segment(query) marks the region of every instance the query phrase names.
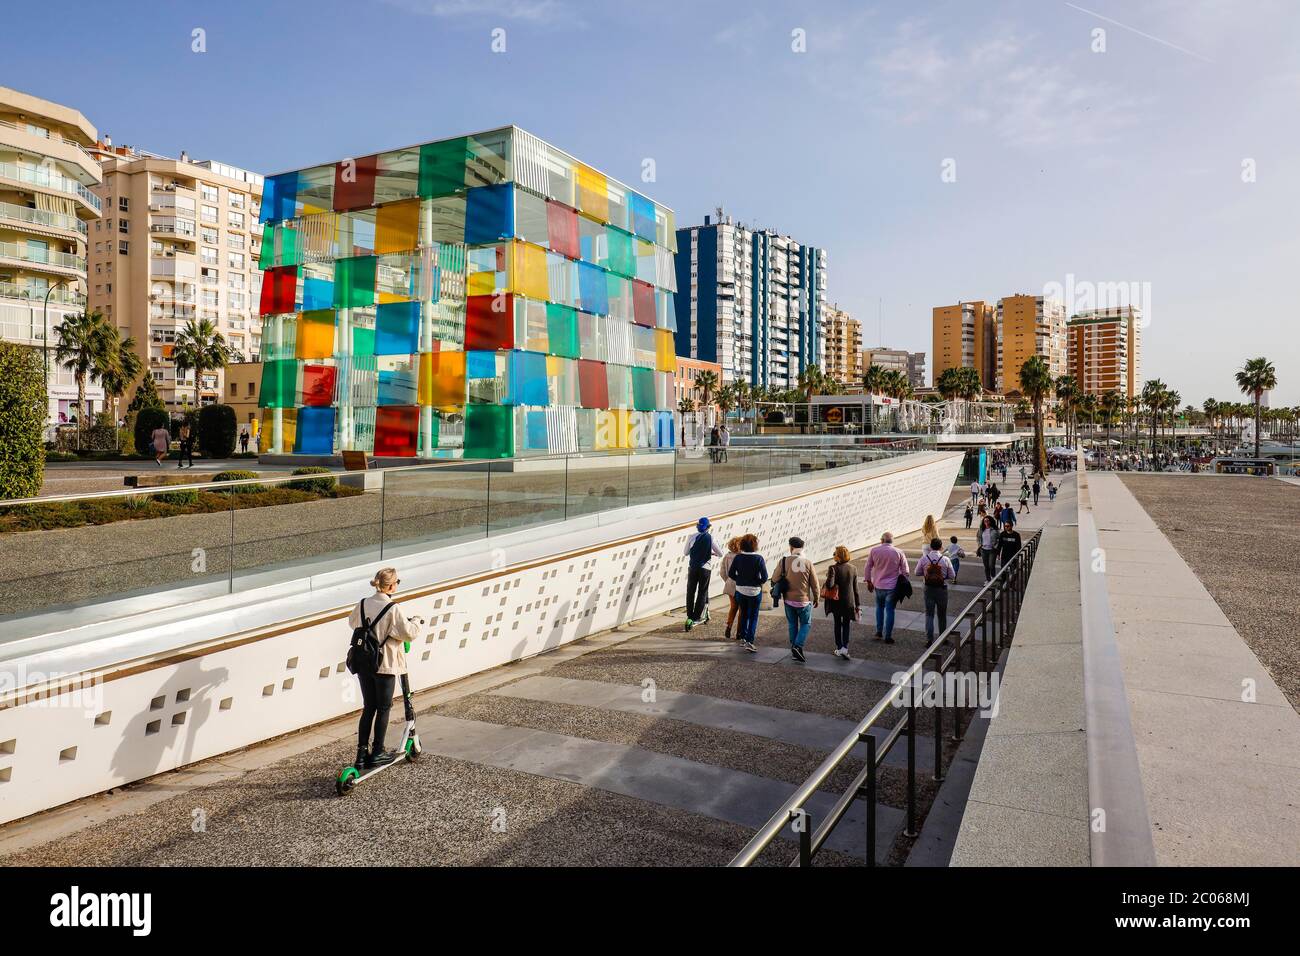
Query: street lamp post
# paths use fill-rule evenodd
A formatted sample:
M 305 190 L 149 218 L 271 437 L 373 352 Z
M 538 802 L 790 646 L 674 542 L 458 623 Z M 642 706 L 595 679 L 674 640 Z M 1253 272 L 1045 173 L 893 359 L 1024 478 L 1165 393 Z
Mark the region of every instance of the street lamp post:
M 48 403 L 49 399 L 48 372 L 49 359 L 48 352 L 48 306 L 50 295 L 60 286 L 66 284 L 69 280 L 65 278 L 61 278 L 48 288 L 44 298 L 43 317 L 43 335 L 42 346 L 44 381 L 47 406 L 47 422 L 50 416 Z

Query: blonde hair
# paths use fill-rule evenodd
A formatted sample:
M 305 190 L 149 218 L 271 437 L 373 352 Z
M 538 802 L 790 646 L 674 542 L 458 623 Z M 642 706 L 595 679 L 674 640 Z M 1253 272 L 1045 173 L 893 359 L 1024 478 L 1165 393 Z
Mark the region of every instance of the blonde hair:
M 923 538 L 928 540 L 939 536 L 937 526 L 933 515 L 927 515 L 923 527 Z
M 384 590 L 396 584 L 398 579 L 398 574 L 396 569 L 391 567 L 387 567 L 379 570 L 369 583 L 378 590 Z
M 734 553 L 739 552 L 741 538 L 739 536 L 731 538 L 727 545 L 728 551 Z
M 845 546 L 841 545 L 835 548 L 834 553 L 834 557 L 837 562 L 844 563 L 849 563 L 851 556 L 849 549 Z

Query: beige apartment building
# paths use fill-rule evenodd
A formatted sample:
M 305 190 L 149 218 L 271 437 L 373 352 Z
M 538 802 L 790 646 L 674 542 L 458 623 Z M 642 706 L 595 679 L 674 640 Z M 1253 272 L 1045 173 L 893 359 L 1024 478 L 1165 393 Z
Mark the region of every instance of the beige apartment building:
M 1067 373 L 1074 377 L 1082 390 L 1101 396 L 1113 391 L 1130 398 L 1137 395 L 1141 387 L 1141 310 L 1129 305 L 1079 312 L 1067 324 Z
M 191 319 L 211 319 L 233 350 L 235 362 L 260 359 L 261 329 L 258 313 L 261 280 L 259 212 L 263 176 L 212 161 L 192 161 L 183 153 L 178 160 L 127 146 L 114 147 L 108 139 L 94 147 L 103 167 L 103 183 L 96 191 L 103 200 L 103 216 L 89 236 L 89 302 L 135 340 L 165 404 L 174 410 L 223 400 L 223 373 L 205 373 L 201 383 L 195 383 L 192 369 L 179 374 L 172 357 L 176 337 Z
M 1054 379 L 1067 373 L 1066 311 L 1064 303 L 1057 299 L 1020 294 L 1003 298 L 998 301 L 996 321 L 996 345 L 997 375 L 995 390 L 1005 395 L 1020 391 L 1019 372 L 1024 363 L 1034 355 L 1042 356 Z
M 860 323 L 835 304 L 824 308 L 821 333 L 822 341 L 822 370 L 824 374 L 846 386 L 860 385 L 862 371 L 861 360 L 862 338 Z
M 948 368 L 975 368 L 985 389 L 994 390 L 997 380 L 995 318 L 996 310 L 993 304 L 979 299 L 946 306 L 932 308 L 932 321 L 933 376 L 935 381 Z
M 889 370 L 896 370 L 905 376 L 914 390 L 925 387 L 926 367 L 926 354 L 922 352 L 909 352 L 904 350 L 881 347 L 862 351 L 860 365 L 863 372 L 874 364 Z
M 40 348 L 48 341 L 48 420 L 51 424 L 76 418 L 76 387 L 72 373 L 55 366 L 52 353 L 57 344 L 53 331 L 68 315 L 85 309 L 87 286 L 87 247 L 90 224 L 99 222 L 101 202 L 93 190 L 101 181 L 100 166 L 88 150 L 96 142 L 96 130 L 79 111 L 6 87 L 0 87 L 0 339 Z M 103 409 L 104 391 L 94 380 L 86 390 L 92 413 Z

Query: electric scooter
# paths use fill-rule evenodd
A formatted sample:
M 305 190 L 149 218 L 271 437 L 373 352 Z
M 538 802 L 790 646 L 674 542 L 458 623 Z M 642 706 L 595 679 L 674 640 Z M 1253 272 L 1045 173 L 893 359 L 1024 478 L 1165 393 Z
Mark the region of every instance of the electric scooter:
M 422 752 L 419 736 L 415 728 L 416 719 L 408 675 L 404 673 L 400 676 L 406 722 L 398 751 L 407 762 L 415 762 Z M 336 790 L 339 796 L 344 796 L 358 783 L 376 775 L 396 765 L 399 761 L 395 760 L 388 764 L 367 769 L 363 766 L 352 765 L 344 768 L 336 780 Z M 409 653 L 410 643 L 405 641 L 405 648 Z

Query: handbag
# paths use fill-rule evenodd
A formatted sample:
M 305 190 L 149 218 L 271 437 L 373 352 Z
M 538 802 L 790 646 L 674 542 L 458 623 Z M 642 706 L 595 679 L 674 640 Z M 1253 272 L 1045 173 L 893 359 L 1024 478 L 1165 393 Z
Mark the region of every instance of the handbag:
M 782 557 L 778 566 L 782 575 L 780 579 L 773 577 L 770 586 L 770 592 L 773 602 L 773 607 L 779 607 L 784 594 L 788 588 L 788 581 L 785 575 L 785 558 Z
M 904 601 L 910 598 L 914 594 L 912 585 L 908 577 L 904 576 L 900 576 L 895 587 L 895 598 L 896 602 Z
M 838 584 L 832 584 L 836 577 L 835 568 L 833 565 L 828 571 L 828 576 L 825 584 L 822 586 L 820 594 L 821 598 L 826 601 L 839 601 L 839 589 Z

